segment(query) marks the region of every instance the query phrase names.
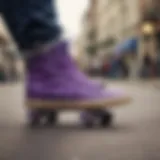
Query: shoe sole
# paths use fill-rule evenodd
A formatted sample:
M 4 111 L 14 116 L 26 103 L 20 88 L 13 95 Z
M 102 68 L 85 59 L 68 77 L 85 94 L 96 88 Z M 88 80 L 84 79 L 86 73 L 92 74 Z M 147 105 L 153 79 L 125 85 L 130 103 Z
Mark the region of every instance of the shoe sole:
M 68 101 L 70 100 L 62 101 L 59 100 L 55 101 L 48 100 L 34 99 L 28 99 L 26 102 L 28 108 L 34 109 L 38 108 L 39 109 L 44 109 L 42 108 L 49 109 L 95 109 L 111 107 L 123 105 L 129 104 L 130 103 L 132 99 L 129 97 L 121 97 L 119 98 L 99 100 L 86 101 L 76 100 Z

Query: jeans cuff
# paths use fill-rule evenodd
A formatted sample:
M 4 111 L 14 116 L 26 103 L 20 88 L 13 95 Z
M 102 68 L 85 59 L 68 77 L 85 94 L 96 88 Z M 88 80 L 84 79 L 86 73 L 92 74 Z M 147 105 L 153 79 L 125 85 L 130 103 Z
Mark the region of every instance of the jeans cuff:
M 34 49 L 21 50 L 22 55 L 24 59 L 32 58 L 32 57 L 40 54 L 44 54 L 53 47 L 57 45 L 61 40 L 62 42 L 62 37 L 59 38 L 45 42 L 42 42 L 36 45 L 35 45 Z

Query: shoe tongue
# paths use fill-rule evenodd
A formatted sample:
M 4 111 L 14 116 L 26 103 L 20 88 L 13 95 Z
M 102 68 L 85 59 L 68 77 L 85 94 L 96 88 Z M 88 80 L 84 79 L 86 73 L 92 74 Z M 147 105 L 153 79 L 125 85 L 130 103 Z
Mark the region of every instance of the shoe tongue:
M 75 68 L 76 66 L 76 65 L 73 59 L 72 58 L 72 57 L 69 52 L 69 46 L 67 42 L 65 41 L 64 41 L 60 43 L 54 48 L 53 49 L 53 55 L 52 53 L 54 63 L 55 63 L 59 66 L 63 66 L 67 68 L 69 67 L 69 68 L 74 66 Z

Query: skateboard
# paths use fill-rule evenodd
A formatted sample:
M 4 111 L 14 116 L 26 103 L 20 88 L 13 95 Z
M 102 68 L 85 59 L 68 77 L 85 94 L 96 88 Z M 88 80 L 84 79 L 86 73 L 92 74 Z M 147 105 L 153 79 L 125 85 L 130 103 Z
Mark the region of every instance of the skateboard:
M 58 113 L 62 110 L 81 110 L 80 119 L 86 127 L 92 127 L 96 124 L 98 123 L 99 125 L 103 127 L 107 127 L 111 125 L 113 119 L 113 115 L 110 111 L 109 112 L 110 108 L 122 105 L 129 103 L 131 99 L 127 97 L 122 98 L 112 100 L 96 101 L 88 101 L 90 102 L 84 101 L 71 101 L 73 102 L 65 101 L 55 101 L 33 100 L 29 100 L 27 101 L 27 105 L 29 116 L 29 122 L 30 126 L 35 127 L 41 125 L 41 124 L 46 125 L 55 125 L 57 121 Z

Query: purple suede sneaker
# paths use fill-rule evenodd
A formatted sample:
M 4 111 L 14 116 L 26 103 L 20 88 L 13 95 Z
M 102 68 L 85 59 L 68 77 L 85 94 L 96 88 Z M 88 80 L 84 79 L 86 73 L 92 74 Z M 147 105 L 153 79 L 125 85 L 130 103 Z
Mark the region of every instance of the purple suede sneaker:
M 44 53 L 34 56 L 27 61 L 27 93 L 28 105 L 40 107 L 48 106 L 49 107 L 69 107 L 74 108 L 72 107 L 82 108 L 102 106 L 103 107 L 107 105 L 113 105 L 126 103 L 129 101 L 129 97 L 126 96 L 120 92 L 107 89 L 108 90 L 104 90 L 101 85 L 94 82 L 88 79 L 84 74 L 80 72 L 78 68 L 72 59 L 68 52 L 67 42 L 64 41 L 53 47 L 51 49 Z

